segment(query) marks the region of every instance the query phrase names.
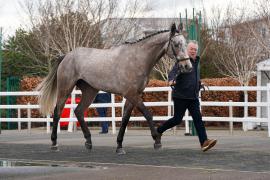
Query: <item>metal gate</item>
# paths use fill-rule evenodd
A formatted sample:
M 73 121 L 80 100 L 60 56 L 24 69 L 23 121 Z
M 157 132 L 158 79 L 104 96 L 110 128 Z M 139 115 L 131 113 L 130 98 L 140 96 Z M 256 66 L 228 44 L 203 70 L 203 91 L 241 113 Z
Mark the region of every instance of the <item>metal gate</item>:
M 14 91 L 18 91 L 20 88 L 20 81 L 19 77 L 11 76 L 12 77 L 8 77 L 6 81 L 7 92 Z M 7 109 L 6 116 L 8 118 L 13 118 L 17 117 L 17 111 L 14 109 Z M 7 96 L 6 99 L 7 105 L 11 105 L 16 104 L 17 98 L 16 96 Z M 7 129 L 17 129 L 17 123 L 15 122 L 8 122 L 7 125 Z

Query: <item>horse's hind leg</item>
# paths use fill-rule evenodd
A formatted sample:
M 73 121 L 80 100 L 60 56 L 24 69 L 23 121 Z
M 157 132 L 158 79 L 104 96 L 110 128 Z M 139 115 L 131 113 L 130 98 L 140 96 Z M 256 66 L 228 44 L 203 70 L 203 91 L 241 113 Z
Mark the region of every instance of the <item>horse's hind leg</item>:
M 123 138 L 125 133 L 125 130 L 130 118 L 131 113 L 134 107 L 133 104 L 132 104 L 127 100 L 125 103 L 123 116 L 122 119 L 121 125 L 117 138 L 117 146 L 116 153 L 120 155 L 123 154 L 125 154 L 125 152 L 122 147 Z
M 57 141 L 57 133 L 58 123 L 60 119 L 62 111 L 65 105 L 66 100 L 72 91 L 73 89 L 73 87 L 68 90 L 70 91 L 62 91 L 58 92 L 57 102 L 55 108 L 54 107 L 53 121 L 53 125 L 51 137 L 52 144 L 51 149 L 54 150 L 58 150 Z
M 87 149 L 92 149 L 92 145 L 91 136 L 90 132 L 84 119 L 84 112 L 89 106 L 93 101 L 95 97 L 98 92 L 98 90 L 93 88 L 89 84 L 82 80 L 79 80 L 76 85 L 77 85 L 77 87 L 81 89 L 82 93 L 82 97 L 79 103 L 74 112 L 79 122 L 83 132 L 84 136 L 86 140 L 85 145 Z

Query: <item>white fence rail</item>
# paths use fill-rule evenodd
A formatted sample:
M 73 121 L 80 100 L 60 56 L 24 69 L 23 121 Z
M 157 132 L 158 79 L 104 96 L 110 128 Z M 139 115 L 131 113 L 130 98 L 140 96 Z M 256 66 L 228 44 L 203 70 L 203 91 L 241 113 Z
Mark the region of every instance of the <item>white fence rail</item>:
M 232 126 L 233 122 L 241 122 L 268 123 L 268 135 L 270 138 L 270 83 L 266 86 L 260 86 L 262 87 L 254 86 L 241 87 L 237 86 L 210 86 L 208 91 L 241 91 L 245 92 L 245 100 L 247 101 L 248 91 L 256 91 L 260 97 L 262 91 L 267 91 L 267 98 L 265 102 L 232 102 L 233 101 L 225 102 L 201 101 L 201 106 L 219 106 L 228 107 L 230 111 L 229 117 L 209 117 L 204 116 L 202 120 L 207 121 L 230 122 L 230 130 L 232 133 Z M 18 129 L 20 130 L 21 126 L 21 122 L 27 122 L 29 132 L 31 129 L 31 122 L 46 122 L 47 126 L 47 132 L 50 133 L 50 122 L 52 122 L 52 118 L 48 115 L 47 117 L 43 118 L 31 118 L 31 109 L 39 109 L 39 105 L 35 104 L 19 105 L 7 105 L 1 104 L 0 109 L 16 109 L 18 117 L 16 118 L 6 118 L 0 117 L 0 122 L 18 122 Z M 124 98 L 122 102 L 118 103 L 115 102 L 115 96 L 116 95 L 112 94 L 111 98 L 111 103 L 101 103 L 93 104 L 88 108 L 104 107 L 108 107 L 112 108 L 111 117 L 86 117 L 85 120 L 93 122 L 100 121 L 108 121 L 112 122 L 112 133 L 115 134 L 116 132 L 116 128 L 115 121 L 121 121 L 121 117 L 117 117 L 115 112 L 115 108 L 119 107 L 123 108 L 125 99 Z M 154 114 L 153 119 L 154 121 L 161 120 L 166 120 L 172 116 L 172 112 L 173 104 L 171 97 L 171 87 L 149 87 L 145 89 L 145 92 L 158 92 L 165 91 L 168 93 L 168 97 L 167 101 L 159 102 L 143 102 L 147 106 L 161 106 L 169 108 L 166 116 L 157 116 Z M 67 104 L 64 108 L 71 108 L 70 114 L 70 118 L 61 118 L 59 122 L 70 121 L 68 131 L 72 131 L 75 126 L 74 123 L 77 120 L 74 115 L 73 111 L 78 104 Z M 254 107 L 258 108 L 265 107 L 267 108 L 267 117 L 261 118 L 258 112 L 256 117 L 249 117 L 247 111 L 249 107 Z M 36 91 L 28 92 L 0 92 L 0 96 L 36 96 L 40 93 Z M 245 109 L 244 117 L 233 117 L 232 111 L 232 107 L 244 107 Z M 189 127 L 188 122 L 193 119 L 186 113 L 183 119 L 186 121 L 186 132 L 189 132 Z M 129 121 L 145 121 L 145 117 L 139 116 L 141 117 L 131 117 Z M 82 92 L 77 90 L 72 92 L 72 98 L 71 102 L 75 102 L 75 95 L 80 94 Z M 27 118 L 21 118 L 21 109 L 27 109 Z

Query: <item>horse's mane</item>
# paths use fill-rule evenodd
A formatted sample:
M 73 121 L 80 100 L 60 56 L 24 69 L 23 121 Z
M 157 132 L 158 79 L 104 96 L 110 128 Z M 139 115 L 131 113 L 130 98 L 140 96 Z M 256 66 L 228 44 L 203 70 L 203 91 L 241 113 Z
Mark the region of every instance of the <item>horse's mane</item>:
M 168 32 L 171 30 L 161 30 L 159 31 L 158 31 L 149 35 L 146 36 L 137 40 L 133 41 L 126 41 L 125 44 L 133 44 L 137 43 L 146 39 L 154 36 L 158 34 L 165 33 L 163 32 Z

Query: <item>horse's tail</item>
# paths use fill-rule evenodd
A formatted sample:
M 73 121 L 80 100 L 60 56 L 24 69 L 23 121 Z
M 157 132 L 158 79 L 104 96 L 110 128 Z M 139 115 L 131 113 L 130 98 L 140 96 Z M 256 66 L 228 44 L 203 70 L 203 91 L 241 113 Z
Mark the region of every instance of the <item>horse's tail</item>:
M 38 85 L 37 90 L 40 91 L 39 98 L 38 96 L 38 101 L 40 106 L 40 110 L 41 114 L 45 116 L 52 112 L 53 108 L 54 104 L 55 106 L 57 95 L 57 71 L 60 63 L 61 63 L 65 56 L 61 56 L 56 59 L 56 60 L 49 73 L 42 82 Z

